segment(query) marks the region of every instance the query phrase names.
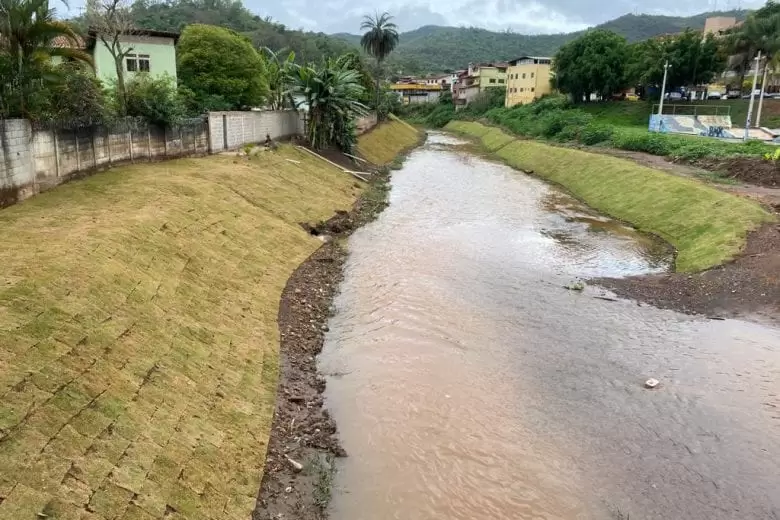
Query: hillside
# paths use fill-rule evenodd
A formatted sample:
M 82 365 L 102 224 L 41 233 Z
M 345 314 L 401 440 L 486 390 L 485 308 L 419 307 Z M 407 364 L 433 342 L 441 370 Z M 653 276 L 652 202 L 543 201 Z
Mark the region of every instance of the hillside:
M 508 32 L 494 32 L 478 28 L 425 26 L 418 29 L 400 34 L 399 45 L 389 62 L 393 70 L 411 73 L 418 72 L 451 70 L 464 67 L 467 63 L 496 60 L 507 60 L 525 54 L 551 56 L 564 44 L 582 34 L 582 32 L 546 35 L 525 35 Z M 733 16 L 743 20 L 747 11 L 705 12 L 691 17 L 679 17 L 629 14 L 597 26 L 621 34 L 630 41 L 637 41 L 663 34 L 680 32 L 686 28 L 702 29 L 706 18 L 712 16 Z M 333 36 L 353 45 L 359 44 L 359 35 L 339 33 Z
M 356 48 L 342 39 L 321 33 L 293 30 L 268 18 L 262 18 L 248 10 L 239 0 L 169 0 L 162 2 L 147 2 L 139 0 L 132 4 L 132 14 L 137 26 L 146 29 L 173 31 L 181 31 L 187 24 L 199 23 L 223 26 L 248 36 L 256 47 L 268 47 L 275 50 L 283 48 L 294 50 L 296 54 L 296 60 L 301 63 L 319 62 L 328 57 L 337 56 Z

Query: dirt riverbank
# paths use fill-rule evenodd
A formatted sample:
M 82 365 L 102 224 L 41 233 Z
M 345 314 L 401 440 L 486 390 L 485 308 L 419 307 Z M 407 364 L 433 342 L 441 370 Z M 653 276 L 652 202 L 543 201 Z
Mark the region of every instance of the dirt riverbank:
M 252 518 L 256 520 L 318 520 L 326 517 L 326 508 L 330 498 L 334 458 L 346 456 L 336 436 L 337 426 L 323 406 L 324 378 L 318 373 L 316 357 L 322 349 L 332 301 L 343 278 L 343 267 L 347 257 L 344 241 L 353 231 L 375 219 L 386 206 L 390 174 L 387 168 L 373 171 L 370 181 L 350 212 L 338 212 L 326 222 L 300 224 L 310 233 L 324 240 L 325 244 L 300 265 L 289 279 L 282 294 L 278 317 L 280 336 L 280 370 L 274 417 L 261 486 Z M 397 153 L 399 162 L 409 151 L 423 142 L 426 134 L 422 133 Z M 324 154 L 331 160 L 357 170 L 353 163 L 344 163 L 344 157 L 339 154 Z M 366 164 L 366 170 L 374 170 L 373 166 Z
M 742 254 L 733 261 L 700 273 L 670 273 L 623 278 L 596 278 L 590 282 L 606 288 L 620 296 L 651 304 L 657 307 L 693 314 L 700 314 L 716 318 L 739 317 L 756 317 L 780 323 L 780 225 L 773 223 L 765 225 L 749 235 L 746 247 Z

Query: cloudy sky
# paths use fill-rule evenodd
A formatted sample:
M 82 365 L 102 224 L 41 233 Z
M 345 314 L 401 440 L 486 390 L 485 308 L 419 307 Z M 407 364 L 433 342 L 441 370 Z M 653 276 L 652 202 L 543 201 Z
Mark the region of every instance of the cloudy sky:
M 396 22 L 403 32 L 425 25 L 477 26 L 493 30 L 511 30 L 518 33 L 537 34 L 575 31 L 607 21 L 627 13 L 638 13 L 677 15 L 690 15 L 705 11 L 756 7 L 763 4 L 764 0 L 656 0 L 652 3 L 638 0 L 420 0 L 381 0 L 373 2 L 357 2 L 353 0 L 283 0 L 279 2 L 263 0 L 244 0 L 244 4 L 252 11 L 264 17 L 269 16 L 291 27 L 330 33 L 339 32 L 358 33 L 362 16 L 368 12 L 387 11 L 396 17 Z M 71 12 L 79 8 L 71 2 Z

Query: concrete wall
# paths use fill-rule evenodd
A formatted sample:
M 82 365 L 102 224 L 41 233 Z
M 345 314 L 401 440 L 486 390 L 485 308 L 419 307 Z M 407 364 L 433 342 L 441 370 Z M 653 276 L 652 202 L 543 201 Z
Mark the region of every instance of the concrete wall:
M 356 126 L 358 135 L 362 134 L 366 132 L 372 128 L 377 125 L 377 116 L 375 112 L 370 114 L 356 120 Z
M 79 174 L 129 161 L 145 161 L 208 153 L 208 127 L 206 121 L 178 128 L 162 128 L 151 125 L 137 127 L 127 126 L 117 129 L 101 127 L 91 127 L 74 130 L 52 129 L 33 130 L 28 120 L 0 120 L 0 207 L 6 206 L 58 185 Z
M 276 139 L 304 133 L 304 121 L 302 115 L 293 110 L 281 111 L 220 112 L 210 112 L 208 117 L 209 131 L 209 149 L 211 153 L 215 153 L 227 150 L 233 150 L 250 143 L 260 143 L 266 140 L 266 136 Z
M 34 129 L 26 119 L 0 120 L 0 208 L 58 185 L 75 176 L 123 162 L 159 160 L 184 156 L 219 152 L 237 149 L 245 144 L 264 142 L 267 135 L 274 139 L 303 134 L 305 129 L 304 116 L 295 111 L 256 111 L 250 112 L 211 112 L 208 119 L 178 128 L 163 128 L 150 125 L 124 125 L 118 128 L 92 127 L 75 130 L 53 129 Z M 359 133 L 365 132 L 377 123 L 374 115 L 356 121 Z

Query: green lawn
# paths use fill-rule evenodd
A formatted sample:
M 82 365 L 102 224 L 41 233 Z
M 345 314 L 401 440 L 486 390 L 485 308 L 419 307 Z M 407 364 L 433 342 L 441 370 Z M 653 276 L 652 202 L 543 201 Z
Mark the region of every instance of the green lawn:
M 497 136 L 502 131 L 474 122 L 453 121 L 447 125 L 446 129 L 479 138 L 483 145 L 511 166 L 524 170 L 533 170 L 535 174 L 563 186 L 575 196 L 599 211 L 629 223 L 641 230 L 658 235 L 677 249 L 676 266 L 677 271 L 698 271 L 718 265 L 731 259 L 742 250 L 748 232 L 765 222 L 771 221 L 775 218 L 755 203 L 710 187 L 700 182 L 638 165 L 631 161 L 572 149 L 550 146 L 537 141 L 515 140 L 509 135 Z

